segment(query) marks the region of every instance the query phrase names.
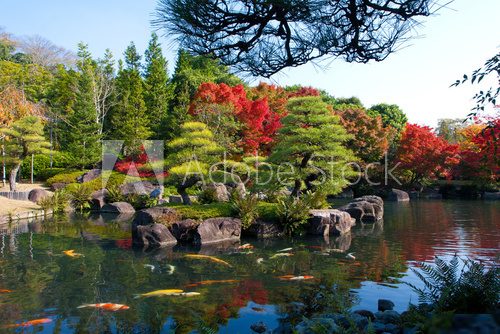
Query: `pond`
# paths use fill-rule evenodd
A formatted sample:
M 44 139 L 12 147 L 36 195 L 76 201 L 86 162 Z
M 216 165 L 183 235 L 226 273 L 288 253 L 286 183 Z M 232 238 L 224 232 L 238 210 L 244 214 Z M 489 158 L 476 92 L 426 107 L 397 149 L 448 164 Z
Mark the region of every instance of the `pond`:
M 456 253 L 476 259 L 490 260 L 498 256 L 500 241 L 500 208 L 498 202 L 462 201 L 417 201 L 409 203 L 386 203 L 384 221 L 376 224 L 357 225 L 351 235 L 327 240 L 320 238 L 303 238 L 291 240 L 242 240 L 241 244 L 250 243 L 254 249 L 239 250 L 233 245 L 218 245 L 197 250 L 175 247 L 147 253 L 131 249 L 129 222 L 90 217 L 51 222 L 33 223 L 0 229 L 0 290 L 9 290 L 0 293 L 0 332 L 76 333 L 190 333 L 199 328 L 217 328 L 220 333 L 249 333 L 251 324 L 262 320 L 270 330 L 279 328 L 289 312 L 301 302 L 306 304 L 306 311 L 317 306 L 309 303 L 319 291 L 335 291 L 333 299 L 327 302 L 343 304 L 354 309 L 376 310 L 378 298 L 392 299 L 398 312 L 405 310 L 410 301 L 417 302 L 416 296 L 404 282 L 419 284 L 410 269 L 420 261 L 432 262 L 435 256 L 450 258 Z M 161 289 L 180 289 L 200 295 L 177 295 L 147 298 L 137 295 Z M 112 312 L 78 306 L 103 302 L 125 304 L 131 308 Z M 52 321 L 30 328 L 20 328 L 12 326 L 25 321 L 45 318 Z M 184 256 L 195 252 L 215 256 L 229 264 L 213 262 L 208 259 L 195 259 Z M 315 278 L 301 280 L 284 279 L 283 275 L 310 276 Z M 281 249 L 292 248 L 290 256 L 275 256 Z M 71 249 L 84 256 L 71 257 L 62 252 Z M 355 259 L 345 257 L 352 252 Z

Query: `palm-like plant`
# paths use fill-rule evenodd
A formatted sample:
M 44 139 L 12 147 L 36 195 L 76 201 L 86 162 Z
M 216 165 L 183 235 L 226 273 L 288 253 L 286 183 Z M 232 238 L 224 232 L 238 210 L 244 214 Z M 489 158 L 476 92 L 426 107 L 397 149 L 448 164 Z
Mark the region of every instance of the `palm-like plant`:
M 470 259 L 462 259 L 463 266 L 460 270 L 460 259 L 456 254 L 449 263 L 437 257 L 435 260 L 435 266 L 423 263 L 420 264 L 420 270 L 411 269 L 423 283 L 425 287 L 419 288 L 412 284 L 405 283 L 418 293 L 420 303 L 432 303 L 438 311 L 449 311 L 469 313 L 478 313 L 490 311 L 495 308 L 500 299 L 500 269 L 496 264 L 488 268 L 481 262 L 474 261 Z

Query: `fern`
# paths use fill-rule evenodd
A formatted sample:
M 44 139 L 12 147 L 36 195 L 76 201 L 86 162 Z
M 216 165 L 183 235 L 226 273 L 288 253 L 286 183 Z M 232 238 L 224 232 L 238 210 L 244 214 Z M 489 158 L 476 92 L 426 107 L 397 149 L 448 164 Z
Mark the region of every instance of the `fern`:
M 449 263 L 441 259 L 436 257 L 434 266 L 421 262 L 419 270 L 413 268 L 411 269 L 424 285 L 424 288 L 419 288 L 412 284 L 406 283 L 417 293 L 420 303 L 432 303 L 440 312 L 452 311 L 470 313 L 468 312 L 477 313 L 486 312 L 493 309 L 499 301 L 500 291 L 500 272 L 499 268 L 496 264 L 488 269 L 483 263 L 467 259 L 462 260 L 463 266 L 460 270 L 460 259 L 456 254 Z

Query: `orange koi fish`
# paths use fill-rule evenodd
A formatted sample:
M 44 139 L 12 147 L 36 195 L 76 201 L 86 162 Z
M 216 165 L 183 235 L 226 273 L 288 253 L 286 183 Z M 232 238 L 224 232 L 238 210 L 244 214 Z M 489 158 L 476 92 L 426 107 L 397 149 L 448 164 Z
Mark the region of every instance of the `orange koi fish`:
M 5 326 L 5 328 L 11 328 L 28 327 L 37 326 L 45 324 L 52 322 L 52 319 L 48 318 L 40 318 L 42 319 L 37 319 L 24 322 L 17 324 L 13 324 Z
M 115 312 L 121 310 L 126 310 L 130 308 L 129 306 L 121 304 L 107 303 L 99 303 L 95 304 L 84 304 L 77 307 L 77 308 L 81 309 L 82 308 L 94 308 L 101 309 L 107 311 Z
M 242 245 L 237 248 L 239 249 L 253 249 L 254 247 L 254 246 L 248 243 L 243 245 Z
M 0 289 L 0 293 L 10 293 L 14 291 L 7 289 Z
M 79 253 L 75 253 L 75 251 L 73 250 L 67 250 L 62 252 L 64 253 L 64 254 L 70 257 L 76 258 L 79 257 L 83 257 L 84 255 Z
M 185 286 L 188 287 L 194 287 L 202 285 L 209 285 L 221 283 L 235 283 L 239 282 L 239 280 L 229 279 L 227 280 L 206 280 L 198 282 L 192 283 Z
M 277 277 L 281 280 L 297 281 L 302 280 L 307 280 L 315 278 L 313 277 L 315 276 L 307 275 L 299 276 L 289 275 L 285 275 L 283 276 L 282 276 Z
M 218 258 L 212 256 L 197 254 L 188 254 L 184 256 L 187 258 L 193 259 L 208 260 L 212 262 L 228 266 L 228 267 L 232 267 L 229 263 Z

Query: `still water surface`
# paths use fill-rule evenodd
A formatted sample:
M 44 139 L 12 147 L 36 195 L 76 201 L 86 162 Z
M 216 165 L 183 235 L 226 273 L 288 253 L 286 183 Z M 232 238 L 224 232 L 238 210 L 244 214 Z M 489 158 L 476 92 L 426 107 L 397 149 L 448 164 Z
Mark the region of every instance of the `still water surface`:
M 250 325 L 260 320 L 271 330 L 278 328 L 293 303 L 298 301 L 307 303 L 318 290 L 333 286 L 342 291 L 351 291 L 353 309 L 376 310 L 378 298 L 393 299 L 399 312 L 405 310 L 410 302 L 417 302 L 416 297 L 403 282 L 419 283 L 410 269 L 420 261 L 432 262 L 434 256 L 449 257 L 457 254 L 475 259 L 490 260 L 498 258 L 500 242 L 500 206 L 498 202 L 462 201 L 419 201 L 404 204 L 386 203 L 384 222 L 356 226 L 349 236 L 325 240 L 321 237 L 269 241 L 241 240 L 254 246 L 251 251 L 240 251 L 233 245 L 212 246 L 196 250 L 177 247 L 147 253 L 131 249 L 129 222 L 91 217 L 23 225 L 16 227 L 0 229 L 0 288 L 13 291 L 0 294 L 0 332 L 37 333 L 191 333 L 200 325 L 215 328 L 221 333 L 250 333 Z M 161 289 L 180 289 L 191 292 L 200 292 L 199 296 L 171 296 L 147 298 L 134 298 L 139 294 Z M 112 312 L 76 308 L 83 304 L 109 302 L 128 305 L 131 309 Z M 204 260 L 186 259 L 185 254 L 195 252 L 215 256 L 229 263 L 231 267 Z M 50 323 L 34 327 L 16 328 L 12 326 L 28 320 L 50 318 Z M 278 278 L 283 275 L 312 275 L 315 279 L 304 281 L 285 281 Z M 294 255 L 271 258 L 279 250 L 290 247 Z M 62 252 L 71 249 L 85 256 L 76 258 L 66 256 Z M 325 254 L 326 249 L 341 249 L 345 253 L 335 252 Z M 355 260 L 346 258 L 346 253 L 354 253 Z M 231 280 L 224 282 L 205 282 L 217 280 Z

